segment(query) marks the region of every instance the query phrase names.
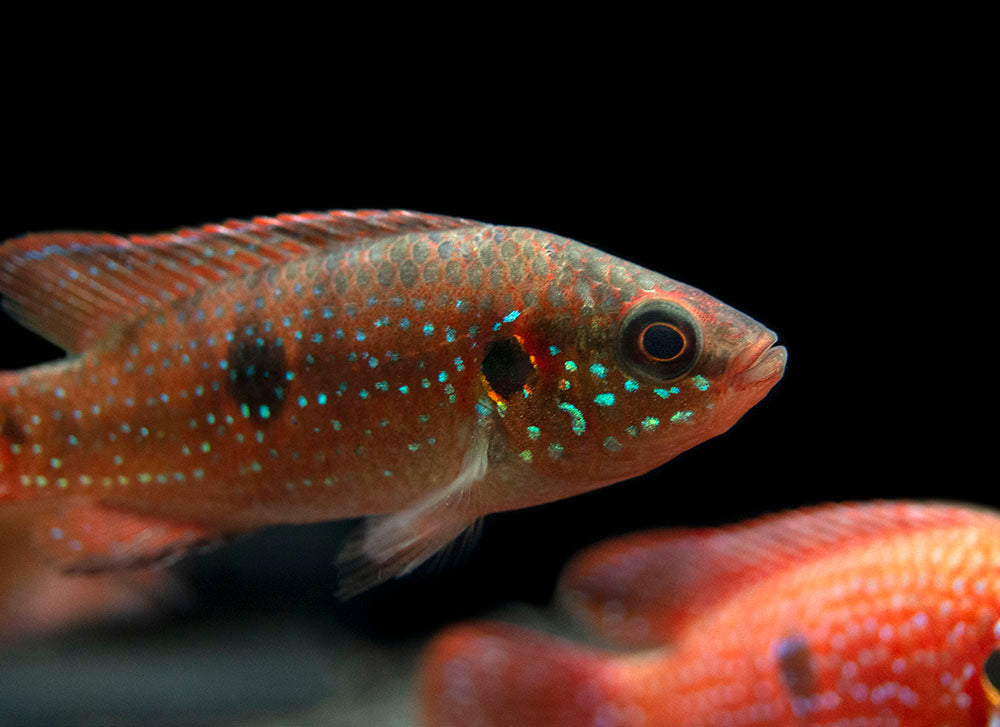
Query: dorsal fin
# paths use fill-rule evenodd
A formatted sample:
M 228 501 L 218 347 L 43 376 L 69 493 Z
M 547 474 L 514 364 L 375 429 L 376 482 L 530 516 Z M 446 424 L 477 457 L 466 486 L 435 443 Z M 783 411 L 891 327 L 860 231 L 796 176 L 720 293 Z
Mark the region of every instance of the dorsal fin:
M 913 531 L 981 523 L 1000 528 L 1000 517 L 995 513 L 943 504 L 903 502 L 827 505 L 763 517 L 748 523 L 715 529 L 653 531 L 622 537 L 587 549 L 572 561 L 561 578 L 560 591 L 569 609 L 605 639 L 637 646 L 670 643 L 683 633 L 689 620 L 743 589 L 781 571 L 847 548 L 862 547 L 875 539 Z
M 411 232 L 468 227 L 481 224 L 467 220 L 398 210 L 335 211 L 319 213 L 286 214 L 243 221 L 236 220 L 168 233 L 123 237 L 105 233 L 64 232 L 31 234 L 8 241 L 0 247 L 0 293 L 5 297 L 4 306 L 17 321 L 68 351 L 85 351 L 122 323 L 139 319 L 158 307 L 193 294 L 208 285 L 334 246 Z

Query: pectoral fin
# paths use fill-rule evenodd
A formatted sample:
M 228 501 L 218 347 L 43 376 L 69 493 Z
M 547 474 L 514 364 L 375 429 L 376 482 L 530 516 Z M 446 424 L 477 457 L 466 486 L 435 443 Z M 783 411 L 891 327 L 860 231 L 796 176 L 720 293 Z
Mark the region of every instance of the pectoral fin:
M 206 544 L 213 539 L 213 534 L 202 527 L 130 512 L 87 501 L 68 503 L 55 511 L 41 515 L 36 521 L 33 534 L 34 543 L 64 571 L 99 571 L 138 567 L 178 557 L 195 546 Z
M 447 486 L 417 501 L 402 511 L 369 519 L 357 534 L 346 543 L 338 559 L 340 570 L 339 597 L 346 599 L 385 581 L 411 572 L 476 523 L 478 515 L 470 504 L 473 486 L 486 475 L 488 442 L 486 430 L 478 430 L 465 456 L 460 472 Z

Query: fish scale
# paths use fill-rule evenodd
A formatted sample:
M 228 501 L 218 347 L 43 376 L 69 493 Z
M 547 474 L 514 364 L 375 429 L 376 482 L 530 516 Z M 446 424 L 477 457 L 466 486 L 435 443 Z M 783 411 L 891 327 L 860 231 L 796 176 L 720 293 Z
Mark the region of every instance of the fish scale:
M 60 502 L 48 524 L 62 535 L 48 546 L 69 566 L 85 556 L 89 568 L 149 559 L 163 549 L 179 553 L 193 541 L 271 524 L 381 514 L 345 558 L 381 564 L 381 572 L 406 572 L 485 513 L 545 502 L 641 473 L 728 427 L 781 377 L 784 349 L 772 346 L 774 335 L 750 319 L 692 288 L 552 233 L 400 211 L 306 213 L 124 239 L 107 233 L 51 233 L 12 240 L 0 248 L 0 290 L 12 315 L 76 355 L 62 362 L 4 375 L 0 402 L 0 497 Z M 682 342 L 683 371 L 656 372 L 665 365 L 644 350 L 623 352 L 620 329 L 637 309 Z M 140 520 L 125 548 L 50 524 L 64 517 L 70 502 L 98 513 L 82 519 L 93 531 L 129 512 Z M 153 528 L 155 549 L 139 546 L 140 535 Z
M 849 725 L 859 727 L 991 727 L 1000 721 L 1000 520 L 996 512 L 936 503 L 880 503 L 818 506 L 717 530 L 659 531 L 628 536 L 594 546 L 570 561 L 559 591 L 571 614 L 620 651 L 603 651 L 499 623 L 454 626 L 431 644 L 422 666 L 421 693 L 424 724 L 442 727 L 521 725 L 525 727 L 572 727 L 598 724 L 619 727 L 784 727 Z

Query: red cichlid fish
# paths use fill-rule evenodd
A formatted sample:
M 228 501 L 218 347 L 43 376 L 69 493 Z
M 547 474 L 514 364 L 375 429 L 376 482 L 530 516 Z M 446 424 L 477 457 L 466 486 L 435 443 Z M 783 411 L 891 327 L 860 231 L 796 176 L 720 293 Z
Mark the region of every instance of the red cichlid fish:
M 622 654 L 596 650 L 507 625 L 459 625 L 437 638 L 424 659 L 421 688 L 424 724 L 435 727 L 717 727 L 971 727 L 1000 726 L 1000 516 L 991 512 L 937 504 L 877 503 L 817 507 L 717 530 L 654 532 L 621 538 L 593 547 L 570 563 L 560 589 L 572 613 L 609 641 L 647 649 Z
M 560 499 L 645 472 L 728 428 L 767 393 L 783 373 L 786 353 L 769 330 L 700 291 L 571 240 L 547 233 L 403 211 L 334 211 L 237 221 L 151 236 L 74 233 L 31 234 L 0 246 L 0 287 L 6 309 L 19 321 L 75 355 L 67 360 L 1 376 L 0 385 L 0 501 L 46 500 L 53 506 L 38 528 L 39 542 L 67 568 L 98 569 L 155 560 L 213 538 L 266 526 L 378 514 L 345 550 L 345 595 L 411 570 L 485 514 Z

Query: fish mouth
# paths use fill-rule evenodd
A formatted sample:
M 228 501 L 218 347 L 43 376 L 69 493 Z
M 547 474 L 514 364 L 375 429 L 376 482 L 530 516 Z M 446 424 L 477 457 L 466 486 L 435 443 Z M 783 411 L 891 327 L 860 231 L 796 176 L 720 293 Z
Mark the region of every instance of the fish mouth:
M 769 387 L 778 381 L 783 374 L 787 358 L 787 351 L 785 347 L 780 345 L 774 345 L 777 340 L 777 335 L 768 330 L 759 340 L 739 354 L 734 362 L 734 385 L 739 391 L 767 383 Z

